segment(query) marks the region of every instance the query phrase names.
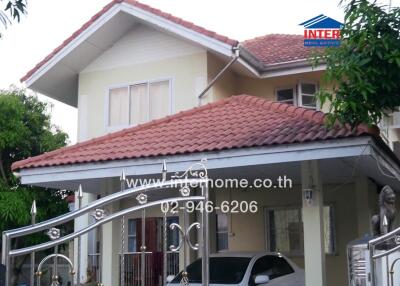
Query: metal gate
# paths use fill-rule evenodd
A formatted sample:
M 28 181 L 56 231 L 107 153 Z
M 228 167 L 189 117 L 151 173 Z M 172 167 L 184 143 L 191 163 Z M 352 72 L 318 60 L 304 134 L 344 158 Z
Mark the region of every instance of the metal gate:
M 370 257 L 369 256 L 370 266 L 370 273 L 368 279 L 371 282 L 370 285 L 375 286 L 396 286 L 400 285 L 400 228 L 397 229 L 380 237 L 369 241 L 368 245 Z
M 122 170 L 120 179 L 121 185 L 119 191 L 95 201 L 85 206 L 81 206 L 83 194 L 81 186 L 77 191 L 78 209 L 61 216 L 35 224 L 33 219 L 32 225 L 13 230 L 5 231 L 2 237 L 2 262 L 6 267 L 6 285 L 10 286 L 11 272 L 11 259 L 18 256 L 30 254 L 33 262 L 37 252 L 45 250 L 53 249 L 53 253 L 42 259 L 37 268 L 31 262 L 31 286 L 39 286 L 44 285 L 42 279 L 42 268 L 45 262 L 52 261 L 54 270 L 51 279 L 51 286 L 59 285 L 58 265 L 60 260 L 66 261 L 70 268 L 69 274 L 73 277 L 72 286 L 81 284 L 81 272 L 81 236 L 91 231 L 98 229 L 100 235 L 99 240 L 102 244 L 102 225 L 115 220 L 121 220 L 120 238 L 121 254 L 125 251 L 125 216 L 137 212 L 141 213 L 141 234 L 139 278 L 141 286 L 151 286 L 146 280 L 146 233 L 145 229 L 146 219 L 146 209 L 154 206 L 165 207 L 175 203 L 183 213 L 183 224 L 172 223 L 167 230 L 167 213 L 163 211 L 163 270 L 162 285 L 167 285 L 167 253 L 183 251 L 183 266 L 181 284 L 186 286 L 190 278 L 186 270 L 188 263 L 188 251 L 192 250 L 199 251 L 202 258 L 202 285 L 209 285 L 209 236 L 208 232 L 209 224 L 208 214 L 204 209 L 199 211 L 202 221 L 189 224 L 187 206 L 188 202 L 205 205 L 209 199 L 208 188 L 208 177 L 204 159 L 200 162 L 194 164 L 182 173 L 174 173 L 168 180 L 166 162 L 162 164 L 161 178 L 159 182 L 126 189 L 126 176 Z M 50 241 L 25 248 L 12 249 L 12 240 L 16 238 L 25 237 L 33 233 L 47 233 Z M 59 226 L 88 214 L 94 218 L 92 222 L 85 227 L 68 234 L 61 235 Z M 59 246 L 73 240 L 77 240 L 77 258 L 75 266 L 70 258 L 59 253 Z M 128 198 L 134 198 L 136 203 L 131 207 L 114 211 L 105 210 L 109 204 Z M 179 231 L 180 237 L 178 245 L 167 246 L 167 231 L 175 229 Z M 120 274 L 119 285 L 124 286 L 129 286 L 125 276 L 125 255 L 120 255 Z M 102 286 L 102 267 L 101 262 L 103 258 L 100 247 L 98 271 L 97 276 L 97 285 Z M 190 239 L 190 235 L 196 228 L 200 233 L 200 243 L 193 243 Z

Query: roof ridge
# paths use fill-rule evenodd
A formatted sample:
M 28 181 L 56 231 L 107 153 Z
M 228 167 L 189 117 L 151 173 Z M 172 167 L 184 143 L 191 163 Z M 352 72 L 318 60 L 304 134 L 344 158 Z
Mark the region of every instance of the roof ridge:
M 259 40 L 265 38 L 269 36 L 296 36 L 303 37 L 303 35 L 299 34 L 293 34 L 277 33 L 270 33 L 268 34 L 262 35 L 247 39 L 240 42 L 240 43 L 244 43 L 256 40 Z
M 47 152 L 43 154 L 32 157 L 27 158 L 12 164 L 12 169 L 18 168 L 21 165 L 48 158 L 54 155 L 62 154 L 68 151 L 83 147 L 90 144 L 100 142 L 129 133 L 133 133 L 141 131 L 143 129 L 157 125 L 166 122 L 184 117 L 190 115 L 199 111 L 212 108 L 221 105 L 225 104 L 233 99 L 233 97 L 229 97 L 229 98 L 214 102 L 203 105 L 179 112 L 175 114 L 169 115 L 160 119 L 157 119 L 134 126 L 130 127 L 114 132 L 80 142 L 69 146 L 65 146 L 55 150 Z M 117 1 L 126 1 L 124 0 L 114 0 Z

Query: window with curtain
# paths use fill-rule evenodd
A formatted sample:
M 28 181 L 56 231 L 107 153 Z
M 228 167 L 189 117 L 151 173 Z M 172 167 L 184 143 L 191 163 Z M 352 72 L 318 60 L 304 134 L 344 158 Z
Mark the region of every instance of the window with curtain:
M 161 118 L 171 113 L 170 90 L 170 82 L 168 79 L 163 81 L 154 81 L 141 83 L 124 87 L 110 89 L 109 94 L 108 127 L 114 127 L 140 124 L 151 120 Z
M 125 125 L 129 120 L 129 106 L 128 87 L 123 87 L 121 88 L 110 89 L 109 100 L 109 126 L 114 126 Z
M 228 218 L 227 214 L 218 214 L 216 215 L 217 229 L 217 233 L 216 231 L 217 237 L 217 251 L 223 251 L 228 250 Z
M 269 251 L 278 251 L 290 255 L 304 255 L 303 227 L 302 216 L 300 207 L 294 207 L 292 208 L 287 208 L 267 209 L 267 216 L 268 246 Z M 334 215 L 332 206 L 323 206 L 323 219 L 324 223 L 323 228 L 324 232 L 325 254 L 334 254 L 336 251 L 335 238 Z

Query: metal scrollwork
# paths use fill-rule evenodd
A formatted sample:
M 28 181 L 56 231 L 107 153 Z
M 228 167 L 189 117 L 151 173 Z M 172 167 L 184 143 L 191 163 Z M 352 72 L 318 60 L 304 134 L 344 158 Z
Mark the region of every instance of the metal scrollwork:
M 196 222 L 192 224 L 188 227 L 186 234 L 187 244 L 188 242 L 189 247 L 193 249 L 193 250 L 197 250 L 199 249 L 199 245 L 200 244 L 196 243 L 194 245 L 191 243 L 189 234 L 192 228 L 197 228 L 195 229 L 200 230 L 201 228 L 200 223 Z
M 186 197 L 190 195 L 190 188 L 187 186 L 183 186 L 179 191 L 183 197 Z
M 147 203 L 147 198 L 148 198 L 146 194 L 140 193 L 142 194 L 139 194 L 136 198 L 136 200 L 140 203 L 138 204 L 143 204 Z
M 201 229 L 200 223 L 196 222 L 189 226 L 185 233 L 184 231 L 180 225 L 176 223 L 172 223 L 170 226 L 170 230 L 178 229 L 178 230 L 180 234 L 180 238 L 179 242 L 177 246 L 173 245 L 169 247 L 172 252 L 176 252 L 180 250 L 183 244 L 183 243 L 187 243 L 190 248 L 194 250 L 198 250 L 199 248 L 199 244 L 197 243 L 193 244 L 190 240 L 190 233 L 193 228 Z
M 171 176 L 172 179 L 178 179 L 197 178 L 207 178 L 207 169 L 205 165 L 205 164 L 207 160 L 206 159 L 202 159 L 201 162 L 196 163 L 190 166 L 186 171 L 181 174 L 178 172 Z
M 92 213 L 92 217 L 97 221 L 104 219 L 106 216 L 106 212 L 102 209 L 97 209 Z
M 55 240 L 59 238 L 60 238 L 60 229 L 53 227 L 54 228 L 50 228 L 46 234 L 48 235 L 51 240 Z

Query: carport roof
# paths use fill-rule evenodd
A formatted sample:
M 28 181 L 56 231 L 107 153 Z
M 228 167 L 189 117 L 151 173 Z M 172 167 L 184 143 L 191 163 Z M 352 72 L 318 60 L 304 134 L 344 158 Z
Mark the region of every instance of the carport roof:
M 109 161 L 194 153 L 202 152 L 286 144 L 292 144 L 333 139 L 368 136 L 379 138 L 379 130 L 360 126 L 352 130 L 348 127 L 336 126 L 329 128 L 325 125 L 326 115 L 322 112 L 271 101 L 258 97 L 246 95 L 239 95 L 169 116 L 74 145 L 16 162 L 12 166 L 13 170 Z

